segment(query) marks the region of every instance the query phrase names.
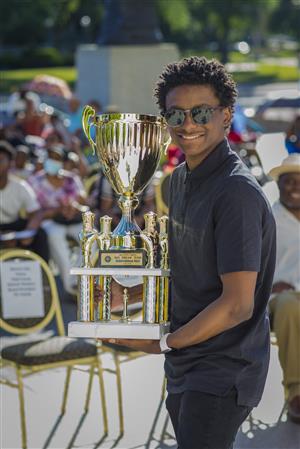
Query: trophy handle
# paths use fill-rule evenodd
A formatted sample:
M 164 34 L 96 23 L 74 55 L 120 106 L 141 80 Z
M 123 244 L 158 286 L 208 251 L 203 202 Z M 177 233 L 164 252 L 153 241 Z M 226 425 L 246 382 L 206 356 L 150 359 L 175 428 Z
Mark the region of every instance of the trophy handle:
M 92 147 L 93 151 L 93 154 L 95 154 L 95 150 L 96 144 L 92 138 L 90 134 L 90 131 L 91 125 L 95 124 L 89 120 L 94 117 L 95 117 L 95 111 L 91 106 L 87 105 L 86 105 L 83 110 L 82 117 L 82 124 L 83 130 Z

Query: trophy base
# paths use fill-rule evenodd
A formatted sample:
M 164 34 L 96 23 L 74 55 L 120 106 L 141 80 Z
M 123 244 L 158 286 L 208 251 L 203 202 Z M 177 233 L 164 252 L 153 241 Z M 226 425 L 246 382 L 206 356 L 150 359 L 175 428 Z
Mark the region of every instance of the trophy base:
M 97 338 L 136 339 L 148 339 L 159 340 L 165 334 L 169 332 L 169 327 L 170 323 L 153 324 L 130 321 L 125 322 L 113 320 L 108 322 L 82 322 L 80 321 L 70 322 L 68 326 L 68 337 Z

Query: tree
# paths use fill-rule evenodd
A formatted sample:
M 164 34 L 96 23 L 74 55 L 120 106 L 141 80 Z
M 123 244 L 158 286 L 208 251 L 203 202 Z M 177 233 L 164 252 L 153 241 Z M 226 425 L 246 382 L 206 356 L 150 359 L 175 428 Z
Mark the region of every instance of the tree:
M 267 32 L 267 28 L 269 17 L 272 11 L 277 5 L 279 0 L 254 0 L 250 1 L 234 0 L 158 0 L 158 6 L 162 24 L 162 29 L 167 40 L 175 41 L 183 48 L 191 48 L 196 49 L 205 46 L 214 42 L 221 55 L 221 60 L 227 63 L 230 44 L 235 41 L 249 39 L 253 41 L 259 42 L 263 33 Z
M 270 24 L 270 29 L 275 33 L 281 33 L 289 35 L 294 37 L 300 43 L 300 0 L 280 0 L 278 7 L 274 11 L 271 17 Z
M 103 8 L 103 0 L 21 0 L 0 1 L 0 45 L 29 46 L 43 45 L 49 41 L 49 30 L 51 30 L 51 35 L 52 45 L 60 47 L 67 46 L 75 48 L 77 43 L 79 43 L 83 33 L 83 28 L 81 25 L 81 18 L 84 16 L 89 16 L 91 20 L 88 37 L 91 41 L 95 41 L 101 21 Z
M 202 24 L 202 32 L 206 37 L 207 41 L 212 40 L 216 41 L 221 55 L 221 59 L 223 63 L 227 63 L 230 44 L 235 41 L 249 39 L 253 36 L 253 30 L 257 30 L 257 23 L 264 23 L 259 20 L 260 16 L 268 19 L 271 9 L 277 4 L 277 0 L 253 0 L 250 2 L 246 2 L 239 0 L 189 0 L 188 2 L 193 20 L 199 20 Z
M 25 43 L 28 45 L 32 45 L 43 40 L 45 35 L 45 26 L 44 22 L 47 17 L 51 16 L 53 7 L 52 9 L 51 1 L 43 0 L 25 1 L 11 0 L 1 2 L 0 11 L 0 43 L 3 45 L 24 45 Z

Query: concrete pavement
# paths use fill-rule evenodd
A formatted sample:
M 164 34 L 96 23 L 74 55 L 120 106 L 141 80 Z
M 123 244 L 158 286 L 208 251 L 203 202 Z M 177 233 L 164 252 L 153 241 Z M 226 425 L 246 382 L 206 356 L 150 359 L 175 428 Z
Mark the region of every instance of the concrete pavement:
M 139 359 L 121 365 L 125 421 L 125 435 L 119 439 L 119 430 L 115 375 L 105 372 L 105 381 L 109 426 L 109 435 L 103 439 L 103 430 L 98 381 L 94 378 L 90 411 L 85 416 L 83 410 L 88 378 L 88 374 L 77 370 L 72 375 L 67 410 L 64 416 L 59 415 L 66 369 L 56 369 L 36 374 L 25 379 L 25 401 L 29 448 L 69 449 L 74 448 L 90 449 L 103 448 L 133 449 L 176 448 L 176 441 L 172 438 L 161 438 L 166 417 L 165 407 L 161 400 L 161 392 L 163 377 L 163 356 L 154 356 L 146 355 Z M 286 421 L 286 414 L 277 422 L 284 403 L 283 390 L 281 385 L 282 373 L 278 362 L 277 347 L 272 346 L 270 368 L 266 387 L 263 398 L 258 408 L 254 410 L 252 421 L 247 420 L 240 431 L 234 449 L 298 449 L 300 445 L 300 426 Z M 20 449 L 21 434 L 17 390 L 1 385 L 1 449 Z M 69 301 L 63 301 L 63 308 L 66 321 L 74 318 L 76 311 L 75 304 Z M 111 355 L 106 353 L 102 358 L 104 367 L 110 369 L 114 367 Z M 13 371 L 5 369 L 1 376 L 13 377 Z M 170 422 L 167 427 L 167 434 L 173 434 Z

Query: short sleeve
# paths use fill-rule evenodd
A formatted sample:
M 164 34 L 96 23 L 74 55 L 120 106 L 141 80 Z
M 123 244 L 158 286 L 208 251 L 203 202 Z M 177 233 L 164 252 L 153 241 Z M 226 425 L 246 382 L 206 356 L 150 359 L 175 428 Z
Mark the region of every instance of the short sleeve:
M 31 185 L 25 181 L 22 181 L 19 183 L 23 185 L 20 186 L 20 193 L 22 200 L 22 208 L 23 208 L 29 213 L 36 211 L 40 208 L 40 206 L 38 202 L 37 197 Z
M 222 193 L 216 202 L 214 212 L 214 226 L 217 260 L 217 269 L 219 275 L 232 272 L 243 271 L 260 272 L 262 242 L 262 222 L 264 207 L 264 200 L 258 189 L 246 180 L 236 180 L 228 183 L 224 188 Z

